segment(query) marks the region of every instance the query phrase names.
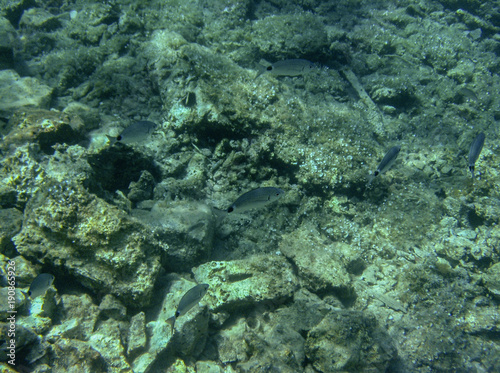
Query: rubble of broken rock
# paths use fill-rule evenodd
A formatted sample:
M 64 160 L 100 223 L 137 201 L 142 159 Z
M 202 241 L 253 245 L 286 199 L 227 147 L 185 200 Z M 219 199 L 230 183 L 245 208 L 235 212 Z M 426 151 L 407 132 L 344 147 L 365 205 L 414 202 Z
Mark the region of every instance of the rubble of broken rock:
M 444 1 L 423 4 L 410 1 L 395 4 L 340 1 L 334 4 L 317 1 L 210 2 L 202 12 L 197 2 L 152 1 L 147 3 L 76 1 L 0 1 L 0 134 L 0 255 L 2 262 L 15 261 L 16 358 L 19 366 L 34 372 L 244 372 L 267 371 L 300 372 L 417 371 L 499 371 L 500 231 L 498 120 L 498 58 L 498 10 L 487 3 Z M 242 215 L 229 215 L 224 211 L 244 192 L 263 186 L 280 187 L 286 194 L 277 202 Z M 290 58 L 314 59 L 317 67 L 302 77 L 259 75 L 259 59 L 271 62 Z M 159 124 L 144 144 L 110 144 L 108 140 L 139 119 Z M 171 327 L 168 322 L 184 294 L 198 283 L 210 285 L 207 294 Z M 401 144 L 401 152 L 393 168 L 368 186 L 368 177 L 390 146 Z M 481 130 L 487 137 L 473 180 L 468 172 L 466 158 L 471 139 Z M 39 273 L 52 273 L 56 280 L 43 296 L 31 299 L 26 292 Z M 7 304 L 0 302 L 0 327 L 4 336 L 9 328 Z M 6 265 L 0 271 L 0 299 L 9 297 Z M 0 367 L 13 372 L 3 352 Z M 6 340 L 1 340 L 1 351 L 9 349 Z

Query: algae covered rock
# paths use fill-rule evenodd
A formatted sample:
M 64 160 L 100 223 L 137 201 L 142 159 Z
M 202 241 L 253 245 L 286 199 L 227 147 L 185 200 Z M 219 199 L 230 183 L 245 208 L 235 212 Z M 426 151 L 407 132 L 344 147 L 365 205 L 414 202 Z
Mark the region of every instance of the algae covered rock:
M 147 226 L 152 228 L 155 237 L 165 249 L 162 253 L 162 263 L 165 268 L 172 271 L 178 271 L 187 270 L 207 260 L 210 256 L 213 245 L 215 229 L 215 218 L 211 208 L 205 204 L 188 201 L 159 201 L 148 211 L 134 210 L 133 215 Z
M 88 344 L 100 354 L 107 366 L 107 372 L 113 372 L 120 373 L 128 372 L 132 373 L 132 370 L 125 357 L 125 349 L 121 342 L 120 330 L 115 320 L 110 319 L 100 325 L 98 329 L 91 335 Z
M 397 351 L 387 333 L 380 328 L 375 317 L 364 314 L 358 311 L 349 311 L 333 311 L 324 317 L 323 321 L 309 332 L 306 342 L 306 355 L 316 369 L 323 373 L 349 371 L 385 371 L 397 355 Z
M 5 150 L 9 147 L 18 146 L 22 145 L 28 142 L 34 142 L 38 144 L 43 152 L 47 154 L 52 154 L 55 150 L 51 147 L 57 143 L 75 144 L 82 138 L 80 132 L 83 128 L 84 124 L 80 118 L 76 116 L 70 116 L 67 114 L 53 110 L 51 111 L 39 109 L 27 109 L 22 111 L 18 111 L 9 119 L 9 127 L 13 129 L 5 136 L 2 146 Z
M 297 279 L 291 266 L 284 257 L 272 255 L 257 255 L 247 259 L 232 261 L 215 261 L 209 262 L 193 269 L 196 280 L 200 283 L 206 283 L 210 285 L 210 289 L 206 296 L 210 301 L 210 308 L 214 311 L 230 310 L 269 301 L 281 301 L 291 298 L 298 285 Z
M 313 294 L 303 289 L 294 293 L 293 302 L 281 307 L 275 312 L 262 312 L 263 307 L 247 308 L 247 314 L 243 316 L 238 315 L 237 319 L 228 326 L 218 332 L 213 338 L 217 346 L 219 360 L 224 363 L 235 363 L 240 371 L 256 371 L 262 368 L 286 372 L 299 372 L 305 361 L 305 340 L 303 335 L 322 320 L 330 312 L 331 307 Z
M 15 42 L 17 37 L 16 31 L 10 22 L 4 17 L 0 17 L 0 67 L 8 66 L 12 64 L 14 55 L 13 51 L 15 46 Z
M 293 232 L 284 236 L 279 248 L 282 253 L 288 258 L 294 262 L 298 269 L 299 275 L 303 285 L 311 291 L 316 292 L 334 288 L 346 290 L 349 287 L 350 279 L 344 265 L 339 258 L 347 254 L 350 246 L 340 243 L 329 243 L 312 225 L 306 224 Z
M 6 209 L 0 209 L 0 220 L 2 223 L 0 226 L 0 253 L 4 254 L 8 251 L 12 251 L 13 247 L 12 243 L 11 238 L 20 231 L 21 227 L 22 217 L 22 213 L 18 210 L 14 208 L 10 208 Z
M 53 363 L 52 368 L 58 372 L 65 373 L 69 373 L 77 371 L 80 373 L 90 373 L 107 371 L 107 367 L 105 361 L 98 351 L 91 347 L 87 342 L 75 339 L 60 338 L 52 344 Z
M 12 70 L 2 70 L 0 73 L 0 95 L 2 99 L 0 102 L 0 113 L 7 114 L 26 106 L 30 106 L 39 108 L 43 108 L 47 107 L 50 101 L 53 89 L 35 78 L 29 77 L 20 77 L 18 73 Z
M 85 294 L 79 296 L 63 294 L 61 304 L 59 309 L 64 315 L 64 320 L 59 324 L 53 327 L 47 335 L 46 338 L 49 342 L 54 341 L 60 338 L 64 338 L 84 340 L 88 340 L 95 328 L 99 315 L 98 307 L 93 302 L 89 295 Z
M 155 320 L 152 321 L 147 324 L 147 332 L 148 338 L 147 351 L 135 358 L 132 364 L 134 372 L 138 372 L 155 371 L 159 370 L 165 357 L 171 357 L 175 355 L 186 357 L 197 357 L 202 353 L 208 336 L 208 328 L 209 314 L 206 306 L 202 307 L 195 305 L 185 314 L 177 318 L 175 324 L 175 328 L 171 330 L 171 325 L 166 321 L 175 314 L 177 307 L 179 301 L 186 292 L 197 284 L 193 282 L 184 280 L 173 280 L 169 289 L 169 293 L 164 297 L 161 307 L 161 310 Z M 199 303 L 206 304 L 206 296 Z
M 309 13 L 304 12 L 295 14 L 283 15 L 275 15 L 269 16 L 257 21 L 253 25 L 253 36 L 252 41 L 257 47 L 261 53 L 267 56 L 272 56 L 277 60 L 307 55 L 317 55 L 328 48 L 328 42 L 327 33 L 324 25 L 320 22 L 318 18 Z
M 485 286 L 496 298 L 500 298 L 500 263 L 496 263 L 487 270 L 486 273 L 482 276 Z
M 142 225 L 129 218 L 126 213 L 110 205 L 88 192 L 79 184 L 67 183 L 48 183 L 28 202 L 22 231 L 13 239 L 20 254 L 33 261 L 56 267 L 72 276 L 84 286 L 99 294 L 113 294 L 125 304 L 137 306 L 147 304 L 151 299 L 153 286 L 160 269 L 160 261 L 155 241 Z
M 43 9 L 39 8 L 32 8 L 23 12 L 20 22 L 20 26 L 25 28 L 38 29 L 49 31 L 53 30 L 59 27 L 61 24 L 58 17 Z
M 133 316 L 130 321 L 130 327 L 128 332 L 127 349 L 127 356 L 134 356 L 143 351 L 146 347 L 147 342 L 146 329 L 146 318 L 144 312 L 140 312 Z

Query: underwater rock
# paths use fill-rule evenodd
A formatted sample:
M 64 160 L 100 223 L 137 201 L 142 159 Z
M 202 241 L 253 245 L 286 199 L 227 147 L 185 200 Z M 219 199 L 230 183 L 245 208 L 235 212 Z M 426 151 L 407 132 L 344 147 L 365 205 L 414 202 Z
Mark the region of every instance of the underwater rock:
M 84 125 L 82 120 L 78 117 L 71 117 L 64 113 L 54 110 L 28 109 L 26 110 L 17 112 L 11 116 L 8 125 L 12 129 L 4 138 L 3 149 L 22 145 L 28 142 L 35 142 L 39 144 L 41 150 L 47 154 L 52 154 L 55 150 L 51 147 L 57 143 L 74 144 L 82 138 L 80 133 L 83 129 Z
M 147 324 L 149 340 L 149 347 L 147 352 L 136 358 L 133 362 L 133 368 L 134 372 L 156 371 L 160 369 L 157 365 L 161 366 L 161 362 L 165 356 L 172 356 L 175 354 L 185 357 L 197 357 L 203 351 L 208 334 L 208 328 L 209 314 L 206 307 L 195 306 L 184 315 L 176 319 L 175 328 L 172 335 L 171 325 L 166 321 L 175 313 L 178 303 L 184 294 L 190 289 L 196 285 L 196 283 L 184 280 L 176 280 L 170 287 L 170 291 L 166 296 L 162 303 L 161 310 L 156 320 Z M 206 296 L 201 303 L 205 304 Z
M 452 260 L 453 261 L 459 261 L 463 259 L 467 259 L 466 255 L 476 252 L 477 245 L 472 241 L 464 237 L 450 235 L 449 237 L 443 238 L 441 242 L 436 243 L 435 248 L 437 254 L 443 256 Z
M 456 198 L 452 197 L 448 197 L 443 201 L 443 205 L 446 210 L 446 213 L 450 216 L 456 219 L 461 222 L 465 221 L 464 220 L 464 216 L 468 209 L 463 199 Z
M 129 186 L 129 192 L 127 197 L 130 201 L 135 203 L 144 200 L 148 200 L 152 198 L 155 184 L 154 178 L 149 171 L 143 170 L 140 177 L 137 182 L 131 182 Z
M 379 327 L 375 316 L 368 316 L 358 311 L 333 311 L 325 316 L 321 323 L 312 329 L 308 334 L 306 342 L 306 355 L 316 369 L 323 373 L 347 371 L 385 371 L 398 354 L 392 343 L 392 339 Z
M 485 287 L 497 298 L 500 299 L 500 263 L 496 263 L 489 268 L 488 269 L 485 274 L 482 275 Z
M 114 193 L 118 190 L 126 190 L 129 186 L 131 182 L 136 182 L 140 177 L 142 173 L 146 170 L 155 178 L 160 177 L 160 172 L 153 154 L 147 154 L 128 146 L 108 146 L 96 152 L 87 156 L 88 163 L 91 165 L 93 173 L 93 181 L 98 189 L 103 189 Z
M 493 224 L 493 225 L 498 224 L 500 215 L 500 202 L 497 198 L 485 197 L 481 197 L 474 201 L 474 213 L 476 214 L 474 224 L 477 225 L 484 222 L 488 225 Z
M 240 318 L 238 321 L 218 332 L 214 338 L 217 345 L 217 349 L 219 360 L 224 364 L 247 361 L 252 352 L 248 344 L 245 339 L 245 335 L 247 334 L 248 327 L 244 318 Z
M 248 361 L 237 364 L 240 372 L 254 372 L 267 370 L 292 373 L 301 371 L 305 359 L 304 348 L 304 339 L 300 334 L 287 328 L 286 325 L 278 325 L 270 331 L 264 338 L 260 338 L 254 334 L 250 333 L 245 339 L 254 355 Z
M 195 367 L 196 372 L 217 373 L 222 373 L 227 370 L 222 368 L 216 363 L 212 361 L 197 361 Z
M 2 223 L 0 226 L 0 253 L 4 254 L 8 252 L 11 254 L 14 248 L 13 244 L 11 240 L 13 236 L 17 234 L 21 230 L 22 224 L 23 214 L 18 210 L 14 208 L 10 208 L 6 209 L 0 209 L 0 220 Z
M 45 324 L 55 318 L 57 314 L 57 309 L 60 304 L 60 298 L 57 294 L 57 292 L 52 286 L 45 291 L 43 295 L 37 297 L 31 300 L 30 305 L 30 315 L 40 319 L 41 326 L 45 330 L 35 330 L 38 334 L 42 334 L 46 331 L 46 327 L 51 325 L 46 326 Z
M 15 330 L 15 337 L 16 351 L 21 351 L 36 341 L 38 337 L 31 329 L 25 326 L 20 323 L 16 323 Z M 0 360 L 7 360 L 7 352 L 9 348 L 10 339 L 6 338 L 10 329 L 10 324 L 7 320 L 6 322 L 0 322 L 0 332 L 3 337 L 0 342 L 0 351 L 1 355 Z M 6 320 L 6 318 L 2 318 L 2 320 Z
M 25 107 L 46 108 L 49 104 L 53 89 L 37 80 L 36 78 L 28 77 L 22 77 L 16 72 L 12 70 L 2 70 L 0 73 L 0 95 L 2 99 L 0 102 L 0 114 L 6 116 L 19 109 Z
M 58 17 L 43 9 L 39 8 L 32 8 L 24 11 L 19 23 L 20 27 L 25 28 L 36 29 L 48 31 L 52 31 L 56 29 L 61 26 L 61 24 Z
M 28 260 L 22 256 L 18 255 L 9 259 L 15 262 L 16 272 L 16 286 L 20 288 L 24 288 L 27 295 L 30 285 L 40 272 L 35 265 Z
M 99 314 L 98 307 L 93 303 L 91 298 L 87 294 L 79 295 L 81 296 L 62 294 L 62 299 L 60 312 L 64 315 L 64 319 L 61 324 L 56 325 L 51 329 L 46 338 L 49 342 L 54 341 L 60 338 L 68 338 L 73 339 L 88 340 L 94 330 Z
M 161 187 L 167 190 L 174 195 L 188 194 L 197 199 L 201 199 L 207 196 L 202 194 L 207 179 L 206 174 L 207 162 L 207 158 L 201 154 L 197 153 L 191 154 L 185 153 L 180 156 L 173 157 L 168 162 L 166 169 L 169 175 L 178 175 L 182 173 L 183 177 L 181 178 L 177 176 L 172 177 L 168 177 L 162 182 Z
M 0 206 L 4 208 L 7 208 L 12 207 L 15 205 L 17 197 L 16 192 L 16 190 L 10 186 L 5 185 L 3 182 L 0 186 Z
M 10 0 L 6 1 L 1 1 L 0 14 L 8 19 L 13 25 L 17 25 L 21 16 L 22 16 L 23 11 L 32 7 L 36 6 L 35 0 Z
M 300 56 L 319 56 L 321 52 L 329 48 L 327 33 L 324 25 L 318 18 L 307 12 L 282 15 L 274 15 L 255 21 L 252 27 L 252 42 L 264 56 L 272 56 L 278 60 L 289 58 L 296 58 Z
M 117 299 L 113 296 L 109 294 L 105 295 L 98 308 L 100 312 L 98 317 L 111 318 L 117 320 L 125 320 L 127 311 L 124 305 Z
M 63 373 L 73 373 L 71 372 L 85 373 L 106 372 L 108 368 L 102 356 L 86 342 L 76 339 L 59 338 L 52 344 L 51 353 L 52 357 L 50 366 L 55 371 Z
M 165 268 L 174 272 L 187 271 L 194 266 L 206 261 L 209 257 L 212 250 L 215 230 L 215 218 L 210 207 L 201 203 L 188 201 L 160 201 L 155 204 L 150 211 L 140 210 L 133 210 L 132 215 L 152 229 L 155 237 L 165 249 L 162 254 L 162 263 Z
M 149 230 L 130 218 L 126 213 L 90 194 L 81 185 L 72 183 L 54 183 L 47 180 L 45 184 L 29 202 L 26 208 L 25 218 L 21 232 L 13 238 L 19 252 L 30 260 L 52 266 L 60 266 L 73 279 L 98 294 L 113 294 L 125 305 L 140 307 L 149 303 L 153 294 L 153 286 L 160 269 L 160 259 L 156 242 Z
M 302 335 L 313 326 L 319 323 L 329 311 L 324 302 L 306 291 L 299 290 L 300 295 L 295 294 L 295 301 L 289 306 L 280 307 L 276 312 L 262 312 L 258 307 L 245 317 L 241 317 L 219 332 L 213 337 L 216 344 L 219 360 L 225 364 L 232 363 L 237 365 L 238 371 L 251 372 L 262 370 L 267 370 L 285 372 L 301 372 L 305 359 L 304 345 L 305 341 Z
M 175 65 L 179 57 L 179 48 L 188 42 L 179 34 L 175 32 L 161 29 L 162 30 L 155 30 L 152 34 L 149 42 L 144 47 L 144 53 L 148 58 L 149 64 L 153 75 L 158 79 L 162 80 L 168 77 L 170 74 L 169 70 Z
M 100 114 L 98 109 L 91 107 L 80 102 L 71 102 L 64 108 L 63 112 L 71 117 L 78 117 L 82 119 L 85 124 L 85 132 L 98 128 L 101 122 Z
M 4 17 L 0 17 L 0 68 L 8 66 L 12 64 L 14 56 L 13 52 L 17 35 L 15 30 L 11 23 Z
M 14 296 L 15 300 L 15 305 L 16 309 L 22 308 L 27 302 L 27 298 L 21 290 L 17 288 L 13 291 L 8 287 L 0 288 L 0 299 L 4 299 L 6 301 L 0 302 L 0 316 L 3 321 L 10 315 L 9 312 L 13 310 L 10 307 L 10 303 L 6 302 L 8 298 L 9 300 L 9 296 Z
M 302 288 L 295 292 L 293 302 L 287 307 L 279 308 L 276 312 L 276 319 L 281 323 L 287 323 L 289 328 L 301 333 L 309 330 L 321 322 L 324 317 L 334 308 L 328 304 L 317 295 L 303 288 Z
M 243 260 L 227 261 L 212 261 L 192 269 L 197 282 L 210 284 L 210 288 L 205 296 L 209 301 L 211 311 L 217 312 L 242 308 L 264 302 L 278 302 L 291 298 L 298 285 L 298 281 L 292 267 L 284 257 L 273 255 L 258 255 Z
M 289 372 L 300 372 L 305 360 L 304 344 L 305 340 L 300 333 L 290 327 L 290 321 L 280 317 L 276 317 L 276 313 L 262 312 L 258 307 L 246 317 L 241 317 L 230 324 L 231 325 L 214 336 L 220 360 L 225 364 L 229 363 L 236 364 L 237 371 L 242 372 L 270 371 Z
M 128 332 L 127 347 L 127 354 L 129 357 L 133 356 L 142 351 L 146 348 L 147 343 L 146 328 L 146 317 L 144 312 L 140 312 L 133 316 L 130 321 L 130 327 Z
M 476 335 L 490 335 L 492 336 L 500 332 L 500 317 L 497 305 L 494 304 L 489 306 L 485 306 L 475 307 L 467 311 L 464 316 L 460 320 L 460 326 L 468 333 Z
M 93 332 L 89 340 L 89 345 L 94 349 L 99 352 L 106 364 L 107 368 L 105 371 L 112 373 L 127 373 L 125 372 L 133 373 L 132 370 L 125 357 L 125 349 L 122 344 L 121 341 L 120 329 L 115 320 L 109 319 L 100 325 L 97 331 Z
M 349 287 L 350 279 L 345 267 L 338 258 L 341 253 L 345 256 L 349 248 L 346 244 L 329 242 L 311 225 L 305 224 L 291 233 L 284 236 L 280 244 L 279 249 L 283 254 L 297 265 L 299 276 L 304 286 L 313 292 L 322 291 L 333 288 L 342 289 Z

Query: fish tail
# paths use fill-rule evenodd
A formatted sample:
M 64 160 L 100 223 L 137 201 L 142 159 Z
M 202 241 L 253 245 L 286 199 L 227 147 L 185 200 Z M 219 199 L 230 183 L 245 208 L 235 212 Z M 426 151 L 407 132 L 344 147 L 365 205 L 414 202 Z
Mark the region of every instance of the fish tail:
M 117 142 L 116 138 L 108 135 L 105 136 L 108 138 L 108 142 L 109 141 L 111 146 L 113 145 Z
M 212 207 L 213 216 L 216 218 L 216 222 L 217 224 L 221 223 L 224 218 L 228 216 L 228 215 L 227 211 L 218 209 L 214 207 Z
M 167 323 L 171 325 L 171 333 L 173 334 L 176 318 L 175 316 L 172 317 L 166 320 Z
M 264 66 L 259 64 L 259 65 L 256 66 L 257 70 L 258 70 L 257 74 L 254 79 L 255 80 L 260 76 L 267 71 L 267 68 Z
M 368 178 L 368 182 L 366 186 L 366 188 L 369 188 L 370 187 L 372 183 L 375 178 L 375 176 L 373 175 L 369 175 Z

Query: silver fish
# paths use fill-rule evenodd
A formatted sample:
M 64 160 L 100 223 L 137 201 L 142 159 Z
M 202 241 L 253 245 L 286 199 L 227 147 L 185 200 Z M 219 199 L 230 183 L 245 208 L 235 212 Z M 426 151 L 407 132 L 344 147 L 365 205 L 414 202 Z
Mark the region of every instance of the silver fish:
M 144 141 L 154 130 L 157 126 L 156 123 L 149 121 L 139 121 L 134 123 L 125 129 L 116 137 L 107 136 L 109 140 L 111 145 L 113 145 L 118 142 L 126 144 L 136 143 Z
M 378 166 L 373 175 L 370 179 L 368 185 L 370 185 L 374 178 L 381 174 L 385 173 L 392 166 L 396 160 L 401 148 L 400 146 L 394 146 L 388 151 Z
M 206 293 L 209 287 L 209 284 L 199 284 L 187 291 L 181 299 L 179 303 L 176 311 L 174 315 L 170 318 L 166 320 L 171 326 L 172 333 L 173 332 L 175 324 L 176 319 L 181 316 L 185 314 L 199 302 L 203 297 Z
M 28 294 L 32 300 L 39 296 L 44 294 L 47 290 L 52 284 L 55 278 L 52 274 L 42 273 L 37 276 L 32 282 L 29 289 Z
M 474 170 L 475 172 L 475 164 L 477 160 L 478 159 L 483 147 L 485 139 L 485 134 L 481 132 L 476 137 L 473 141 L 470 148 L 468 160 L 469 162 L 468 166 L 473 178 L 475 177 Z
M 238 198 L 227 210 L 228 213 L 236 212 L 241 213 L 248 210 L 262 207 L 277 200 L 283 196 L 284 192 L 282 189 L 273 187 L 262 187 L 250 191 L 245 193 Z
M 316 67 L 314 63 L 304 59 L 289 59 L 287 60 L 279 61 L 273 64 L 266 67 L 258 76 L 264 73 L 268 73 L 275 76 L 297 76 L 302 75 L 308 72 L 312 69 Z

